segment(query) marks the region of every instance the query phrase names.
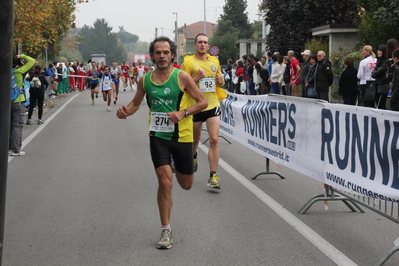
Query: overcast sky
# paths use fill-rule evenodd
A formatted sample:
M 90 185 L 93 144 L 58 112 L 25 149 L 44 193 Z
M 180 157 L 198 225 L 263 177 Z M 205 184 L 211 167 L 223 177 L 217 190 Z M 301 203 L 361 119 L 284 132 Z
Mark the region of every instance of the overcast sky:
M 158 28 L 158 36 L 163 35 L 167 36 L 173 40 L 174 38 L 174 31 L 176 16 L 173 12 L 177 12 L 178 23 L 178 27 L 182 27 L 185 23 L 188 25 L 200 21 L 204 21 L 204 0 L 104 0 L 89 0 L 89 3 L 79 4 L 75 13 L 77 27 L 81 27 L 85 24 L 91 26 L 97 18 L 104 18 L 113 29 L 114 32 L 120 31 L 118 26 L 124 26 L 125 30 L 139 36 L 139 40 L 149 42 L 153 40 L 155 35 L 155 28 Z M 206 20 L 209 22 L 216 22 L 222 12 L 222 8 L 225 4 L 225 0 L 205 0 L 206 6 Z M 257 10 L 260 0 L 248 0 L 248 5 L 247 10 L 250 22 L 259 19 L 257 16 Z

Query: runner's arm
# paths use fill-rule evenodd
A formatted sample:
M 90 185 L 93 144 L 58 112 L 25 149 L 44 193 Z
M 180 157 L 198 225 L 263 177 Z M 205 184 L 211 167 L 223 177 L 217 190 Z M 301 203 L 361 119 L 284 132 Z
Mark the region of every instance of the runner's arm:
M 117 117 L 121 119 L 126 119 L 128 115 L 129 116 L 134 114 L 140 107 L 142 101 L 145 95 L 145 92 L 143 86 L 143 79 L 140 79 L 139 83 L 138 81 L 137 91 L 133 99 L 128 105 L 127 107 L 125 106 L 120 107 L 117 111 Z
M 220 64 L 217 65 L 217 70 L 215 78 L 216 78 L 216 81 L 221 88 L 225 83 L 224 77 L 222 73 Z
M 180 82 L 183 86 L 185 90 L 196 102 L 195 104 L 186 109 L 191 115 L 199 112 L 206 108 L 208 105 L 208 103 L 205 98 L 201 91 L 199 90 L 191 76 L 188 73 L 181 71 L 179 75 L 180 81 Z
M 179 74 L 179 80 L 181 85 L 181 89 L 185 90 L 196 102 L 195 104 L 185 109 L 191 116 L 192 115 L 197 113 L 204 109 L 208 106 L 208 104 L 205 98 L 201 92 L 195 84 L 192 77 L 187 73 L 183 71 L 182 70 Z M 180 120 L 184 118 L 186 114 L 185 113 L 184 109 L 178 111 L 166 113 L 169 115 L 169 120 L 175 123 L 179 122 Z

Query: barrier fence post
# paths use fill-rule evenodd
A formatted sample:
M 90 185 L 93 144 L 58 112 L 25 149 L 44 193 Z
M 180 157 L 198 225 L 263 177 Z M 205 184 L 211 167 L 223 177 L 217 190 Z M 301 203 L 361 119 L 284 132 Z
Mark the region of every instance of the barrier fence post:
M 265 175 L 274 174 L 278 176 L 282 179 L 285 179 L 284 175 L 283 177 L 279 172 L 274 171 L 270 171 L 270 159 L 266 157 L 266 171 L 258 173 L 257 175 L 252 178 L 252 180 L 255 180 L 258 176 L 263 175 Z
M 331 186 L 327 185 L 326 186 L 325 193 L 318 194 L 312 197 L 298 212 L 298 213 L 303 214 L 316 202 L 321 201 L 341 201 L 353 212 L 357 212 L 358 209 L 360 213 L 365 213 L 365 211 L 353 200 L 345 196 L 340 193 L 334 193 L 336 192 Z M 353 203 L 354 207 L 351 205 Z
M 0 97 L 0 175 L 0 266 L 2 263 L 4 233 L 5 211 L 6 189 L 7 182 L 8 160 L 10 125 L 11 99 L 11 80 L 12 52 L 14 16 L 14 0 L 5 0 L 0 2 L 0 56 L 0 69 L 3 69 L 0 73 L 0 83 L 3 88 L 2 97 Z

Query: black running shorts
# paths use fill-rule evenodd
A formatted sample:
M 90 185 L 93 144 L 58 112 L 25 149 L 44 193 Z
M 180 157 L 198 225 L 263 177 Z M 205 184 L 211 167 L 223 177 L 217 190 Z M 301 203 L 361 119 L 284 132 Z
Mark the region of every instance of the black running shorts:
M 189 175 L 193 174 L 193 150 L 192 143 L 185 143 L 166 140 L 156 137 L 150 136 L 150 148 L 151 156 L 155 169 L 161 166 L 167 165 L 171 165 L 171 158 L 173 158 L 175 166 L 177 172 Z
M 193 116 L 193 122 L 204 122 L 209 118 L 217 116 L 220 116 L 221 112 L 219 107 L 215 107 L 215 108 L 205 111 L 198 113 L 194 115 Z
M 93 90 L 97 87 L 98 83 L 90 83 L 90 89 Z

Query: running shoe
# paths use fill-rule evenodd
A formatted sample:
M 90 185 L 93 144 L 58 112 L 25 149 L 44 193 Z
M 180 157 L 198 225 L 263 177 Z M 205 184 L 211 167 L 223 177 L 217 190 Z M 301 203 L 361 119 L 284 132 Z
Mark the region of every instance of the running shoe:
M 209 178 L 207 185 L 209 187 L 217 189 L 221 189 L 221 187 L 219 183 L 219 178 L 217 174 L 213 174 L 212 177 Z
M 107 108 L 107 112 L 111 112 L 111 110 L 108 106 Z
M 94 99 L 92 102 L 92 105 L 96 104 L 95 103 Z
M 172 239 L 172 231 L 169 229 L 164 229 L 163 231 L 162 229 L 161 236 L 159 242 L 158 242 L 156 247 L 159 249 L 168 249 L 172 247 L 173 240 Z
M 29 118 L 26 123 L 26 125 L 31 125 L 31 120 Z
M 124 89 L 124 92 L 126 92 L 126 86 Z
M 24 156 L 25 154 L 25 152 L 23 151 L 18 152 L 10 151 L 9 150 L 9 155 L 15 157 L 20 156 Z
M 96 98 L 98 98 L 98 93 L 96 93 Z
M 40 120 L 38 120 L 37 124 L 40 125 L 44 124 L 44 121 Z
M 194 160 L 194 172 L 197 172 L 198 168 L 198 161 L 196 157 Z

